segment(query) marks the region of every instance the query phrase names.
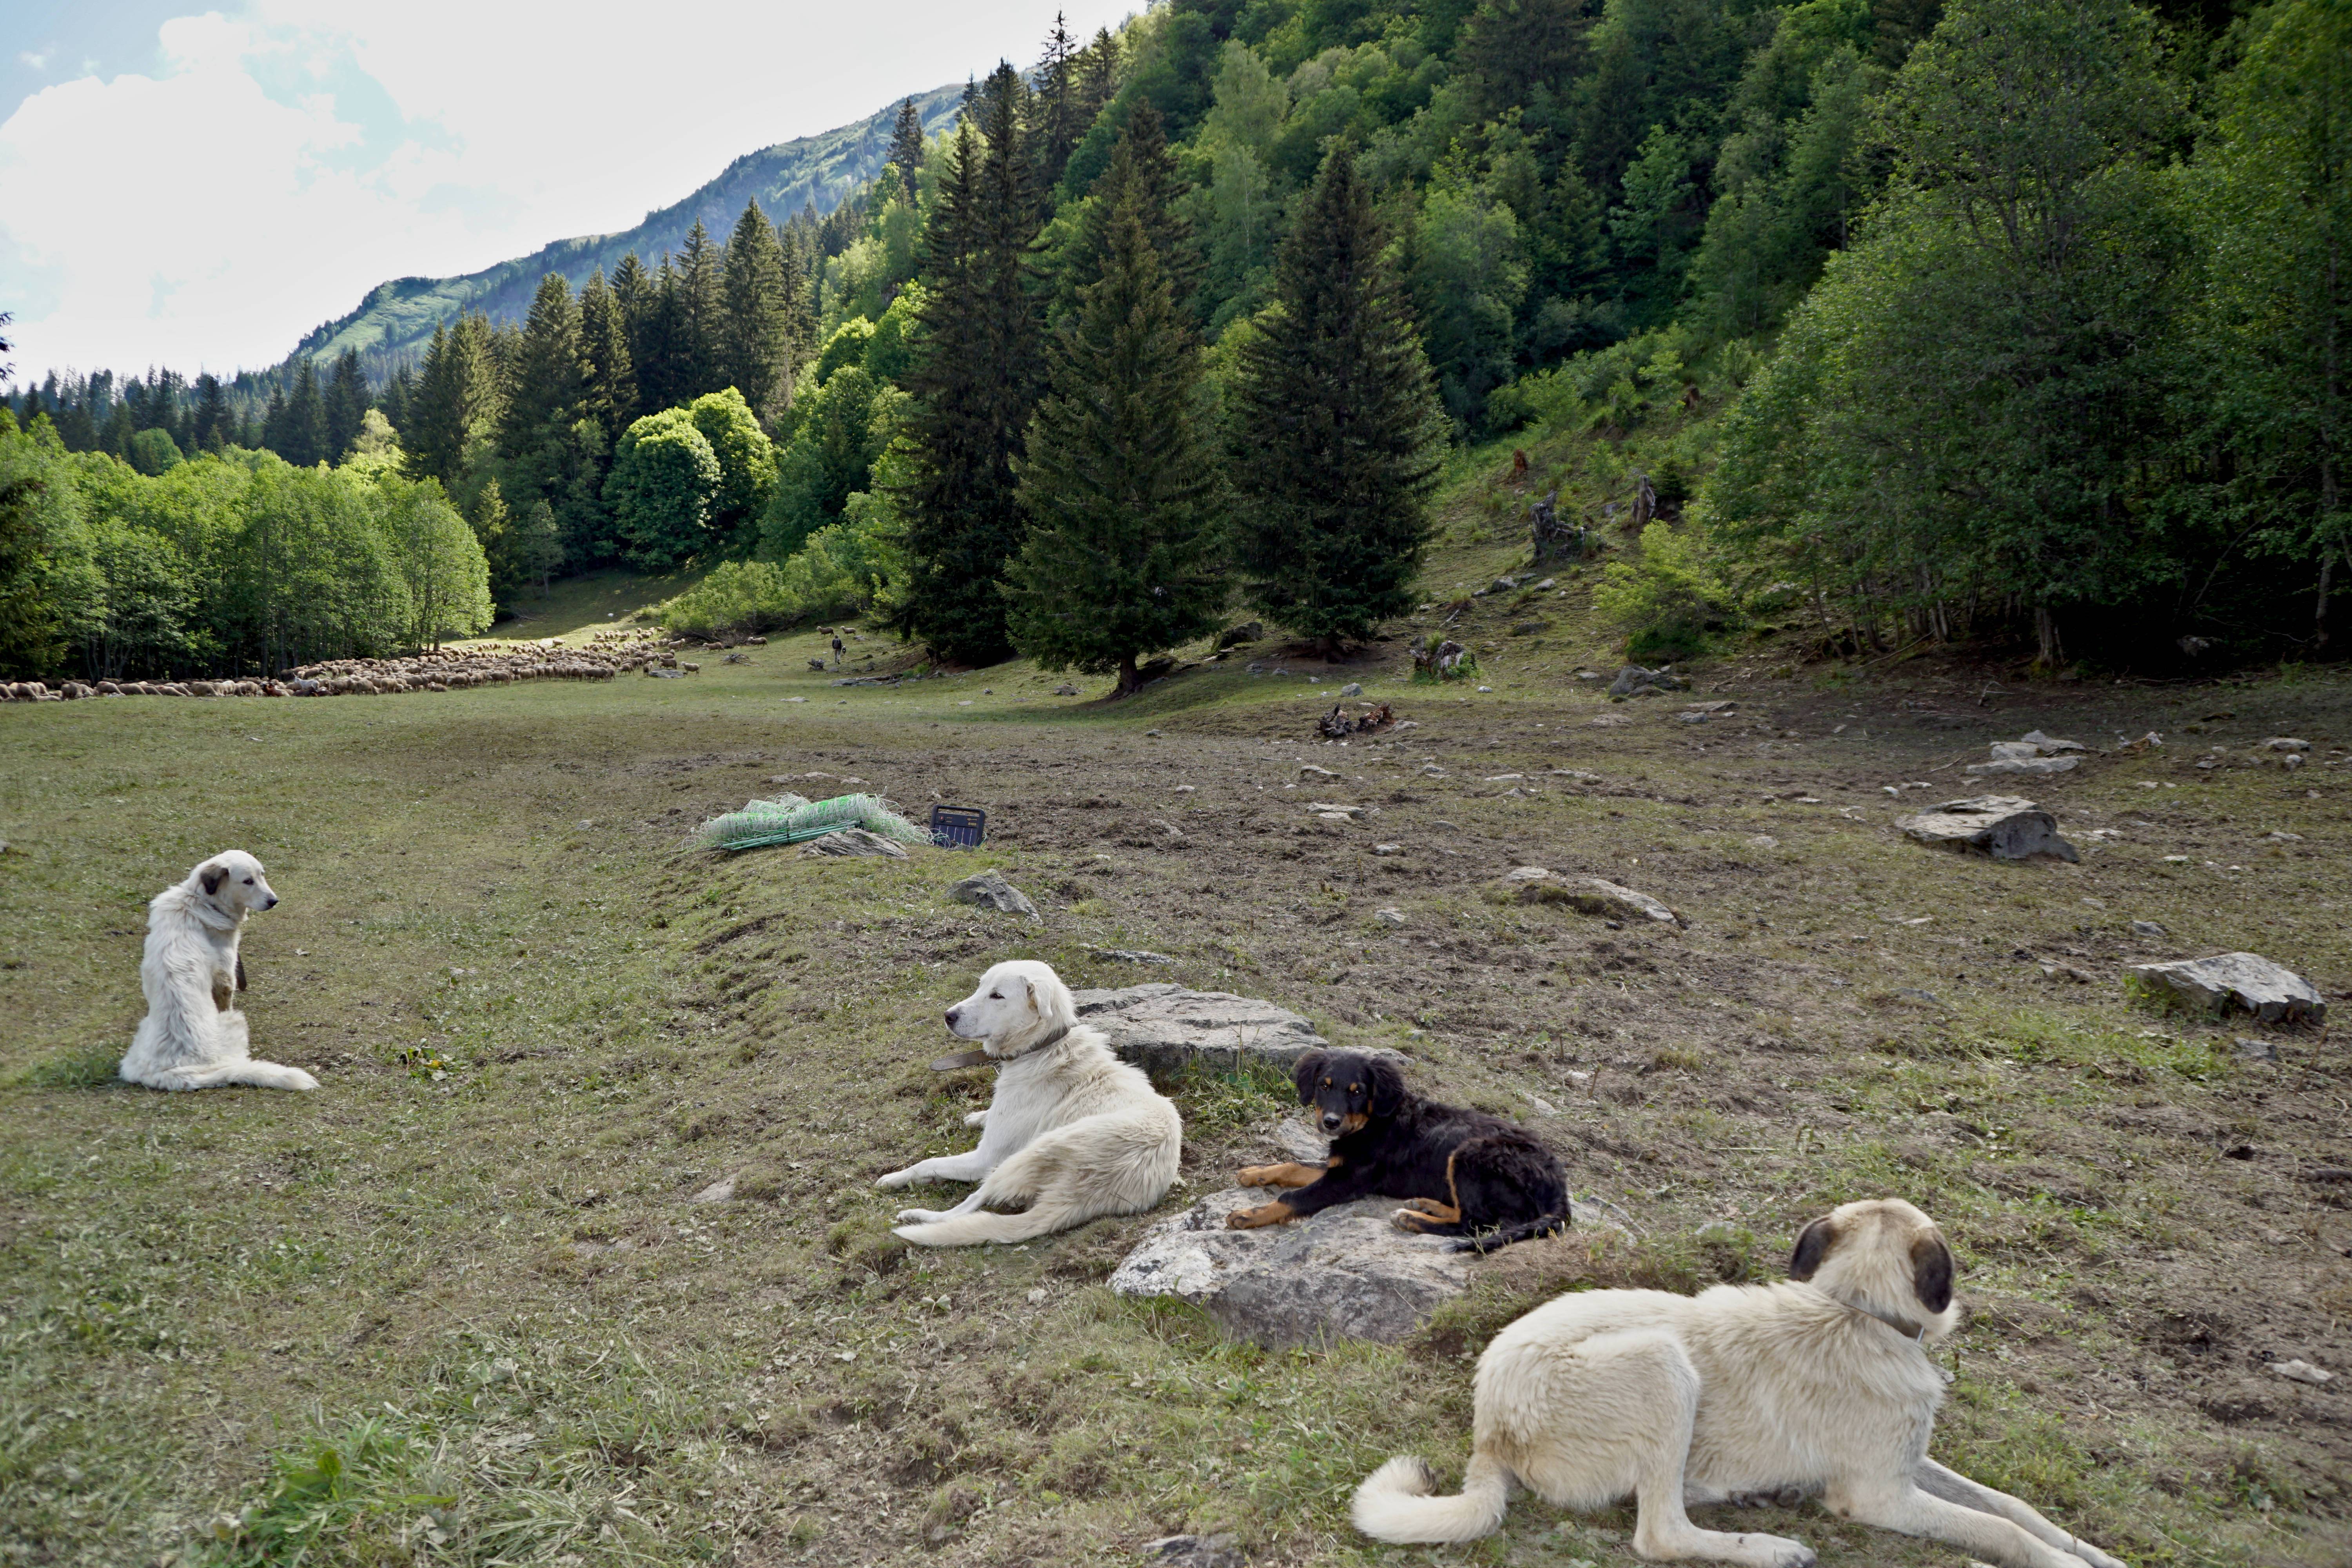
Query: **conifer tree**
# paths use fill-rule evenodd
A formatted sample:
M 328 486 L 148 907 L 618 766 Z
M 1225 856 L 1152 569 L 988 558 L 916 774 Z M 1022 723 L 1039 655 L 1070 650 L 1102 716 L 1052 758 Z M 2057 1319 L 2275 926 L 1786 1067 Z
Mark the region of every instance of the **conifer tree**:
M 436 478 L 453 497 L 461 493 L 467 463 L 467 445 L 496 426 L 501 393 L 492 353 L 492 331 L 485 316 L 462 315 L 453 326 L 438 326 L 426 350 L 422 373 L 409 404 L 407 423 L 400 426 L 404 469 L 411 479 Z
M 764 426 L 773 426 L 788 402 L 793 354 L 793 320 L 784 255 L 775 232 L 753 198 L 748 201 L 725 250 L 723 272 L 724 316 L 719 361 L 724 382 L 734 386 Z
M 917 180 L 924 160 L 925 140 L 921 120 L 911 97 L 903 100 L 896 119 L 887 163 L 898 169 L 903 185 L 911 199 L 918 187 Z
M 313 362 L 305 357 L 298 362 L 293 388 L 285 404 L 278 455 L 296 467 L 310 467 L 328 458 L 324 403 Z
M 677 399 L 685 402 L 726 384 L 722 359 L 725 344 L 724 257 L 712 244 L 699 218 L 689 230 L 677 267 L 678 317 Z
M 1090 127 L 1102 110 L 1108 106 L 1117 90 L 1118 44 L 1107 26 L 1098 28 L 1097 34 L 1078 58 L 1076 74 L 1082 125 Z
M 1215 455 L 1202 427 L 1200 354 L 1152 246 L 1139 187 L 1129 182 L 1110 192 L 1101 277 L 1081 290 L 1078 313 L 1063 323 L 1049 347 L 1050 384 L 1027 431 L 1019 496 L 1032 521 L 1024 546 L 1005 573 L 1009 626 L 1015 647 L 1044 668 L 1117 672 L 1121 696 L 1140 685 L 1139 658 L 1212 631 L 1227 596 L 1216 527 L 1222 497 Z M 1133 160 L 1115 155 L 1114 172 Z
M 648 375 L 658 375 L 651 367 L 651 334 L 656 294 L 655 281 L 634 251 L 626 253 L 615 267 L 611 287 L 628 355 L 635 400 L 620 412 L 620 428 L 654 407 Z
M 1252 604 L 1276 623 L 1319 640 L 1328 655 L 1412 605 L 1411 587 L 1425 547 L 1428 496 L 1437 477 L 1442 426 L 1425 362 L 1399 280 L 1381 257 L 1384 242 L 1370 187 L 1358 176 L 1352 147 L 1343 139 L 1329 153 L 1276 260 L 1276 305 L 1242 352 L 1230 409 L 1240 530 L 1237 555 Z
M 593 270 L 579 297 L 581 353 L 584 378 L 578 409 L 583 416 L 594 419 L 604 433 L 607 449 L 633 418 L 636 399 L 635 377 L 627 338 L 625 313 L 616 291 L 607 284 L 601 267 Z M 624 267 L 635 262 L 634 253 L 624 258 Z
M 1056 285 L 1056 317 L 1076 309 L 1079 291 L 1100 277 L 1108 249 L 1107 237 L 1119 189 L 1133 190 L 1137 210 L 1181 311 L 1190 315 L 1202 269 L 1196 242 L 1179 199 L 1188 192 L 1165 140 L 1164 122 L 1149 100 L 1139 100 L 1112 153 L 1112 162 L 1097 180 L 1078 232 L 1064 253 Z
M 578 307 L 566 279 L 551 271 L 537 289 L 510 372 L 509 394 L 497 426 L 499 453 L 507 460 L 513 504 L 526 509 L 530 501 L 558 495 L 568 476 L 571 430 L 587 386 Z
M 909 373 L 909 390 L 919 400 L 908 426 L 908 582 L 896 620 L 941 657 L 970 664 L 993 662 L 1009 650 L 997 578 L 1020 544 L 1024 525 L 1013 468 L 1038 392 L 1040 322 L 1024 263 L 1036 226 L 1033 162 L 1021 130 L 1022 83 L 1009 65 L 1000 65 L 959 129 L 940 205 L 929 224 L 924 351 Z
M 1088 119 L 1082 118 L 1074 45 L 1063 13 L 1057 11 L 1037 72 L 1037 85 L 1033 105 L 1033 150 L 1036 161 L 1039 189 L 1049 191 L 1057 184 Z
M 637 380 L 640 408 L 655 413 L 691 400 L 690 354 L 688 351 L 684 300 L 678 272 L 667 254 L 647 282 L 642 307 L 631 334 L 630 349 Z
M 405 423 L 415 386 L 415 379 L 409 365 L 403 363 L 389 379 L 377 405 L 388 422 L 396 430 Z
M 358 437 L 369 404 L 366 382 L 357 353 L 348 347 L 340 355 L 325 396 L 323 456 L 331 462 L 340 462 L 351 452 Z
M 194 443 L 198 449 L 218 452 L 234 440 L 236 434 L 222 386 L 217 377 L 207 373 L 198 377 L 198 400 L 193 425 Z

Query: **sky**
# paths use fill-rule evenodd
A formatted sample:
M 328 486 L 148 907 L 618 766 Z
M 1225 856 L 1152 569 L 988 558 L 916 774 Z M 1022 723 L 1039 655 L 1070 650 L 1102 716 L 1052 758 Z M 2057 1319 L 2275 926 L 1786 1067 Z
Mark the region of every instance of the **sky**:
M 1140 0 L 897 0 L 883 7 L 820 0 L 703 0 L 692 6 L 531 0 L 249 0 L 200 12 L 187 0 L 0 0 L 0 300 L 18 384 L 68 367 L 227 373 L 277 363 L 311 327 L 348 313 L 381 280 L 471 272 L 566 237 L 625 229 L 703 184 L 744 153 L 860 120 L 898 98 L 1038 57 L 1057 7 L 1081 39 L 1140 7 Z

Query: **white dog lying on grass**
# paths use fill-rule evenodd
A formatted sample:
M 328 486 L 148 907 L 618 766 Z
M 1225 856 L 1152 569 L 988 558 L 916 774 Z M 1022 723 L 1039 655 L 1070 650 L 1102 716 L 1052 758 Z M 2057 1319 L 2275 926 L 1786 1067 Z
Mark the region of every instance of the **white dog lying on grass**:
M 141 975 L 148 1009 L 119 1068 L 123 1080 L 164 1089 L 196 1089 L 234 1083 L 310 1091 L 318 1081 L 303 1069 L 250 1059 L 247 1016 L 234 1006 L 236 993 L 246 988 L 238 951 L 244 922 L 253 910 L 269 909 L 278 902 L 255 857 L 234 849 L 215 856 L 152 900 Z
M 1101 1031 L 1078 1022 L 1071 992 L 1046 963 L 1017 960 L 992 966 L 972 994 L 944 1015 L 952 1034 L 984 1043 L 973 1058 L 1001 1062 L 992 1105 L 965 1118 L 983 1130 L 978 1148 L 963 1154 L 927 1159 L 877 1179 L 885 1190 L 932 1179 L 977 1182 L 975 1189 L 952 1210 L 901 1210 L 896 1234 L 913 1243 L 930 1246 L 1021 1241 L 1064 1230 L 1102 1215 L 1139 1213 L 1156 1205 L 1175 1179 L 1181 1142 L 1181 1121 L 1173 1104 L 1152 1089 L 1144 1072 L 1114 1058 Z M 991 1205 L 1026 1205 L 1020 1213 L 987 1213 Z

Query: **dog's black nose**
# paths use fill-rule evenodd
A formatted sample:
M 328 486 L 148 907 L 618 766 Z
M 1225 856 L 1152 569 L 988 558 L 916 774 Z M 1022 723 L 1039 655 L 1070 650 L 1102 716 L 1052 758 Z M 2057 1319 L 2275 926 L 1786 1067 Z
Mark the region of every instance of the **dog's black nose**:
M 1326 1112 L 1321 1115 L 1321 1121 L 1325 1129 L 1334 1131 L 1341 1125 L 1342 1118 L 1335 1113 Z
M 265 910 L 273 908 L 280 900 L 273 894 L 261 908 Z
M 960 1009 L 950 1008 L 944 1015 L 947 1025 L 951 1027 L 955 1025 L 960 1015 Z

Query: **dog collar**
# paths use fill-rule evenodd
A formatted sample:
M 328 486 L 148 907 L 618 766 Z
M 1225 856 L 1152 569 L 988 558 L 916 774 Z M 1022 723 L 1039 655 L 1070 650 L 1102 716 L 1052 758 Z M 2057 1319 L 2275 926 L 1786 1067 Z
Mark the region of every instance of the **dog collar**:
M 1913 1324 L 1908 1321 L 1862 1304 L 1839 1298 L 1832 1298 L 1850 1310 L 1874 1319 L 1893 1330 L 1905 1338 L 1919 1344 L 1924 1349 L 1925 1324 Z
M 1013 1058 L 1000 1058 L 985 1045 L 981 1048 L 993 1060 L 1016 1060 L 1023 1057 L 1035 1054 L 1058 1043 L 1071 1032 L 1071 1026 L 1064 1026 L 1043 1037 Z

